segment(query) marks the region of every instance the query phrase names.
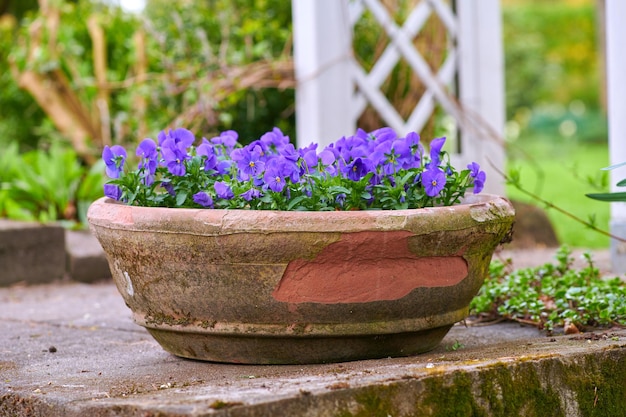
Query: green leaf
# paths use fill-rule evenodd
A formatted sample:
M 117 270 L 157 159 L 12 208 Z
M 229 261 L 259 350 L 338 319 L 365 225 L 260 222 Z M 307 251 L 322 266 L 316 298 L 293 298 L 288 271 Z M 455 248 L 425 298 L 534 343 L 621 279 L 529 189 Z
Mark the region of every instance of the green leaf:
M 586 196 L 592 199 L 609 202 L 626 202 L 626 192 L 617 192 L 613 193 L 594 193 L 586 194 Z
M 183 191 L 181 191 L 177 193 L 176 198 L 176 205 L 179 206 L 185 205 L 184 204 L 188 195 L 188 193 Z
M 602 168 L 602 170 L 612 170 L 626 165 L 626 162 L 623 162 L 616 164 L 606 167 Z
M 350 195 L 351 191 L 345 187 L 341 186 L 332 186 L 328 188 L 328 191 L 333 194 L 336 194 L 343 193 L 347 195 Z
M 287 210 L 292 210 L 301 202 L 307 200 L 309 197 L 305 195 L 301 195 L 291 200 L 291 201 L 287 207 Z

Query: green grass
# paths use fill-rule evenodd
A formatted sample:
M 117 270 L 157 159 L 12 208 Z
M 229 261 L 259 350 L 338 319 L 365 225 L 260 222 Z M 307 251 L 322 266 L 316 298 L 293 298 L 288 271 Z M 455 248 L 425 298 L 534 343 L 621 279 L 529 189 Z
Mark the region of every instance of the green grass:
M 508 164 L 507 169 L 519 169 L 522 187 L 561 208 L 585 220 L 589 220 L 590 216 L 594 216 L 596 226 L 607 231 L 611 208 L 608 203 L 592 200 L 586 197 L 585 193 L 607 191 L 609 187 L 597 189 L 589 181 L 599 183 L 602 176 L 607 174 L 599 169 L 608 165 L 608 147 L 606 143 L 579 142 L 560 138 L 536 137 L 522 137 L 507 148 Z M 554 227 L 561 244 L 566 244 L 572 247 L 605 248 L 609 246 L 609 238 L 573 220 L 553 209 L 548 209 L 547 213 Z M 513 186 L 507 185 L 506 191 L 509 198 L 534 204 L 544 208 L 542 204 L 527 196 Z

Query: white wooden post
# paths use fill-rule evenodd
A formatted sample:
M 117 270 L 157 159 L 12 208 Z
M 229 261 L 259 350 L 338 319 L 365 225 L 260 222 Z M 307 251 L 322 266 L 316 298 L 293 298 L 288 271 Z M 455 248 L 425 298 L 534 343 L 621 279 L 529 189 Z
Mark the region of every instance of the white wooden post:
M 342 136 L 355 134 L 356 120 L 351 109 L 354 91 L 354 82 L 351 75 L 352 31 L 348 14 L 348 0 L 292 0 L 295 75 L 297 83 L 296 96 L 296 125 L 297 142 L 299 146 L 305 146 L 313 142 L 319 143 L 322 147 L 338 139 Z
M 501 19 L 499 0 L 455 0 L 459 27 L 458 33 L 459 75 L 459 99 L 467 119 L 461 122 L 462 129 L 460 138 L 461 154 L 456 161 L 459 166 L 475 161 L 487 172 L 486 193 L 505 195 L 504 182 L 491 166 L 502 170 L 505 164 L 505 152 L 502 142 L 505 119 L 504 96 L 504 70 Z M 489 125 L 487 129 L 481 126 L 483 122 Z
M 626 141 L 623 137 L 626 133 L 626 54 L 624 48 L 626 40 L 626 26 L 624 22 L 626 15 L 626 2 L 622 0 L 606 0 L 606 59 L 609 149 L 610 165 L 626 162 Z M 611 233 L 620 237 L 626 238 L 626 203 L 611 203 L 611 214 L 610 229 Z M 626 244 L 612 239 L 611 244 L 611 256 L 613 273 L 626 273 Z M 622 167 L 611 171 L 610 175 L 612 187 L 612 191 L 621 191 L 615 185 L 618 181 L 626 177 L 626 169 Z

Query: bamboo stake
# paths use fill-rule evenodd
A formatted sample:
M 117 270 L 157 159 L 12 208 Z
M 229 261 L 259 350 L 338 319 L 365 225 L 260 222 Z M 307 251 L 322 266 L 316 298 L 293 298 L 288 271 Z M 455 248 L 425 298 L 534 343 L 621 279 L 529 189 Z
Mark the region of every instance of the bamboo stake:
M 108 89 L 105 87 L 107 83 L 107 64 L 106 45 L 104 32 L 99 24 L 96 16 L 92 15 L 87 22 L 88 31 L 93 44 L 94 73 L 97 84 L 97 94 L 95 106 L 99 117 L 94 119 L 97 120 L 96 127 L 100 132 L 99 138 L 94 137 L 93 140 L 100 139 L 99 146 L 107 145 L 111 145 L 110 114 L 109 110 L 110 100 Z
M 133 42 L 135 46 L 136 61 L 135 68 L 136 81 L 140 86 L 144 85 L 147 79 L 147 72 L 148 68 L 145 41 L 145 33 L 142 29 L 138 29 L 133 36 Z M 147 102 L 140 88 L 133 99 L 134 107 L 138 121 L 138 138 L 145 138 L 148 134 L 148 129 L 146 121 Z

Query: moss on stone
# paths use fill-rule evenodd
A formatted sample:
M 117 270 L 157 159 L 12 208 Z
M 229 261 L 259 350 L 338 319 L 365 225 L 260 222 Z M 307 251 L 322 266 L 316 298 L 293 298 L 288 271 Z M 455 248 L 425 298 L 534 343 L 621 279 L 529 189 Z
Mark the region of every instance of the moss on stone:
M 567 361 L 560 358 L 543 359 L 538 361 L 529 360 L 522 362 L 498 363 L 484 367 L 457 371 L 447 375 L 431 375 L 421 378 L 410 379 L 381 386 L 367 387 L 355 390 L 353 397 L 357 403 L 337 413 L 338 417 L 383 416 L 389 415 L 407 417 L 417 416 L 466 417 L 508 417 L 512 416 L 539 417 L 595 416 L 608 417 L 623 415 L 626 408 L 626 384 L 624 384 L 626 372 L 626 360 L 621 347 Z

